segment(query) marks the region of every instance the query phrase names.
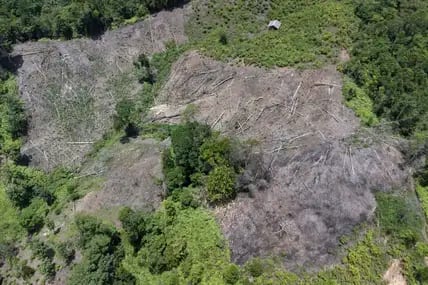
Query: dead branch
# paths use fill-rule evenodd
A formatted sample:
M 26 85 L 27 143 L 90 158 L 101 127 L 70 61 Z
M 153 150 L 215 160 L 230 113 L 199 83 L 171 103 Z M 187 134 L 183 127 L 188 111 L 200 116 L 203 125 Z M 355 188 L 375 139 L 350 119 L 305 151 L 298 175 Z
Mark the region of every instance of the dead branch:
M 168 116 L 164 116 L 156 118 L 151 119 L 151 123 L 152 122 L 158 121 L 166 119 L 170 119 L 174 118 L 179 117 L 181 116 L 180 112 L 179 114 L 175 114 Z
M 53 51 L 49 49 L 48 50 L 44 50 L 31 52 L 23 53 L 19 54 L 22 56 L 26 56 L 35 54 L 46 53 Z
M 94 144 L 94 142 L 90 141 L 77 141 L 75 142 L 66 142 L 67 144 L 74 145 L 81 145 L 90 144 Z
M 212 87 L 211 91 L 215 89 L 226 82 L 232 79 L 233 79 L 235 74 L 231 74 L 230 76 L 223 80 L 218 83 Z
M 339 123 L 339 122 L 343 122 L 340 120 L 334 115 L 328 111 L 324 109 L 319 108 L 320 110 L 326 113 L 332 117 L 335 121 Z
M 340 85 L 332 83 L 321 82 L 317 82 L 312 85 L 313 86 L 323 86 L 338 87 L 343 87 Z
M 302 80 L 299 84 L 292 97 L 292 99 L 293 101 L 298 92 L 302 84 Z
M 225 113 L 225 111 L 223 111 L 220 115 L 213 123 L 211 126 L 212 129 L 220 120 L 221 120 Z
M 299 135 L 288 140 L 288 144 L 290 144 L 294 141 L 298 139 L 306 136 L 311 135 L 314 133 L 312 132 L 307 132 L 309 133 L 305 133 L 301 135 Z

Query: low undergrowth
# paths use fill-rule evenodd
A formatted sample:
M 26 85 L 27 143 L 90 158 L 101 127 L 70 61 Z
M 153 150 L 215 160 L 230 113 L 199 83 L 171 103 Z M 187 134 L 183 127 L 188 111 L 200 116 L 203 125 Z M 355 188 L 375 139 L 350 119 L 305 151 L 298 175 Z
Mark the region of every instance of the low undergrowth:
M 269 67 L 280 66 L 290 66 L 309 67 L 318 66 L 336 61 L 340 50 L 350 46 L 352 34 L 356 32 L 357 22 L 354 12 L 354 4 L 350 1 L 297 1 L 286 1 L 280 0 L 247 2 L 249 1 L 209 1 L 196 1 L 193 6 L 194 13 L 193 18 L 189 22 L 188 33 L 193 39 L 196 47 L 210 56 L 223 60 L 242 59 L 245 63 Z M 269 20 L 278 19 L 283 23 L 279 30 L 268 30 L 267 25 Z

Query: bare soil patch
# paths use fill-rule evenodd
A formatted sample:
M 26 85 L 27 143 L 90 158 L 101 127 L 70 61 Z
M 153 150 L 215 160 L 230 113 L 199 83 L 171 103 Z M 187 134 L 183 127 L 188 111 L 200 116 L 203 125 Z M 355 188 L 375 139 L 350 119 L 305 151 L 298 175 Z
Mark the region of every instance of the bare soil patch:
M 133 98 L 141 88 L 134 75 L 133 60 L 142 53 L 149 55 L 163 50 L 167 41 L 181 43 L 187 40 L 184 34 L 184 25 L 188 8 L 179 8 L 171 11 L 164 11 L 154 15 L 139 23 L 116 30 L 106 32 L 99 40 L 81 39 L 66 41 L 29 42 L 15 46 L 14 56 L 21 56 L 24 62 L 18 71 L 19 90 L 30 118 L 29 133 L 22 152 L 32 158 L 32 164 L 48 170 L 60 165 L 75 166 L 80 164 L 84 156 L 91 148 L 91 142 L 98 140 L 111 126 L 115 103 L 122 98 Z
M 407 283 L 405 277 L 403 276 L 401 263 L 400 260 L 395 259 L 390 266 L 383 276 L 383 280 L 389 285 L 407 285 Z
M 370 220 L 377 205 L 371 190 L 385 191 L 404 186 L 407 175 L 406 171 L 401 169 L 402 157 L 396 146 L 397 142 L 373 131 L 360 129 L 358 120 L 351 111 L 342 104 L 341 87 L 341 75 L 332 67 L 316 70 L 299 71 L 285 68 L 269 70 L 254 67 L 234 66 L 218 62 L 204 57 L 195 52 L 191 52 L 180 59 L 175 65 L 171 76 L 152 111 L 152 121 L 178 122 L 181 113 L 190 103 L 196 106 L 196 119 L 209 124 L 227 135 L 236 136 L 243 140 L 250 139 L 259 142 L 258 152 L 263 155 L 264 167 L 269 170 L 271 177 L 267 188 L 261 187 L 250 195 L 242 192 L 237 199 L 228 205 L 213 210 L 231 247 L 233 261 L 242 263 L 254 256 L 285 255 L 283 261 L 290 268 L 317 268 L 338 262 L 337 250 L 340 237 L 351 232 L 352 228 L 359 223 Z
M 120 208 L 127 206 L 135 209 L 151 211 L 157 208 L 165 195 L 162 185 L 162 176 L 161 152 L 167 145 L 152 139 L 132 139 L 129 143 L 125 144 L 118 143 L 101 151 L 94 160 L 84 166 L 82 171 L 82 175 L 89 174 L 96 174 L 103 178 L 104 182 L 101 190 L 91 192 L 77 202 L 75 208 L 76 212 L 97 213 L 97 215 L 113 221 L 117 221 L 117 213 Z

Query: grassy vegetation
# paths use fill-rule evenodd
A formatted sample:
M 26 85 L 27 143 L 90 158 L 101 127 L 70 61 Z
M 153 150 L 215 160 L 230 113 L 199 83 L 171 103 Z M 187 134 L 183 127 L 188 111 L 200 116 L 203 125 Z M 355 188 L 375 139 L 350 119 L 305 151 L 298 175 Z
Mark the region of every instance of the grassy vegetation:
M 425 187 L 419 184 L 417 184 L 416 187 L 416 191 L 420 202 L 425 214 L 425 216 L 428 220 L 428 187 Z
M 129 212 L 122 215 L 122 221 L 125 226 L 125 231 L 128 237 L 143 229 L 141 242 L 129 252 L 125 260 L 125 268 L 135 276 L 139 284 L 222 284 L 222 277 L 219 273 L 228 265 L 230 258 L 228 249 L 224 239 L 213 216 L 203 209 L 184 208 L 179 203 L 166 200 L 158 211 L 153 214 Z
M 19 222 L 19 211 L 15 208 L 12 205 L 6 194 L 4 185 L 0 185 L 0 210 L 1 208 L 0 217 L 0 232 L 2 233 L 0 236 L 0 244 L 4 244 L 16 241 L 17 240 L 24 236 L 24 230 Z
M 188 33 L 193 38 L 195 46 L 210 56 L 223 60 L 242 59 L 245 63 L 269 67 L 280 66 L 292 66 L 307 67 L 318 66 L 336 61 L 340 50 L 351 46 L 351 38 L 357 29 L 357 20 L 354 14 L 354 6 L 352 1 L 286 1 L 282 0 L 264 1 L 217 1 L 211 0 L 207 5 L 196 2 L 193 6 L 195 17 L 189 22 Z M 270 19 L 279 19 L 282 23 L 281 28 L 276 31 L 267 29 L 267 24 Z

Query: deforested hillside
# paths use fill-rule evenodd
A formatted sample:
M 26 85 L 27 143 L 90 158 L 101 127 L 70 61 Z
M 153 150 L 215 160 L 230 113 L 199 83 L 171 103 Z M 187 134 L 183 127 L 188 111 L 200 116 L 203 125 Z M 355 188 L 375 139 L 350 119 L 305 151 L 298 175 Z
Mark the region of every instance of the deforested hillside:
M 18 76 L 21 97 L 27 106 L 28 114 L 31 118 L 28 135 L 21 151 L 31 158 L 32 163 L 48 170 L 58 166 L 79 166 L 82 158 L 91 148 L 91 144 L 99 139 L 112 127 L 115 104 L 124 99 L 135 99 L 141 91 L 134 69 L 133 61 L 141 54 L 149 55 L 163 50 L 168 42 L 175 44 L 183 43 L 186 38 L 184 34 L 185 9 L 177 9 L 172 12 L 162 12 L 135 25 L 108 32 L 98 40 L 81 39 L 64 42 L 53 41 L 21 44 L 14 47 L 14 55 L 22 58 L 22 65 L 19 69 Z
M 427 117 L 428 63 L 428 4 L 424 1 L 319 1 L 258 0 L 254 1 L 193 0 L 189 1 L 48 1 L 0 0 L 0 237 L 0 284 L 299 284 L 424 284 L 428 282 L 428 245 L 426 225 L 428 214 Z

